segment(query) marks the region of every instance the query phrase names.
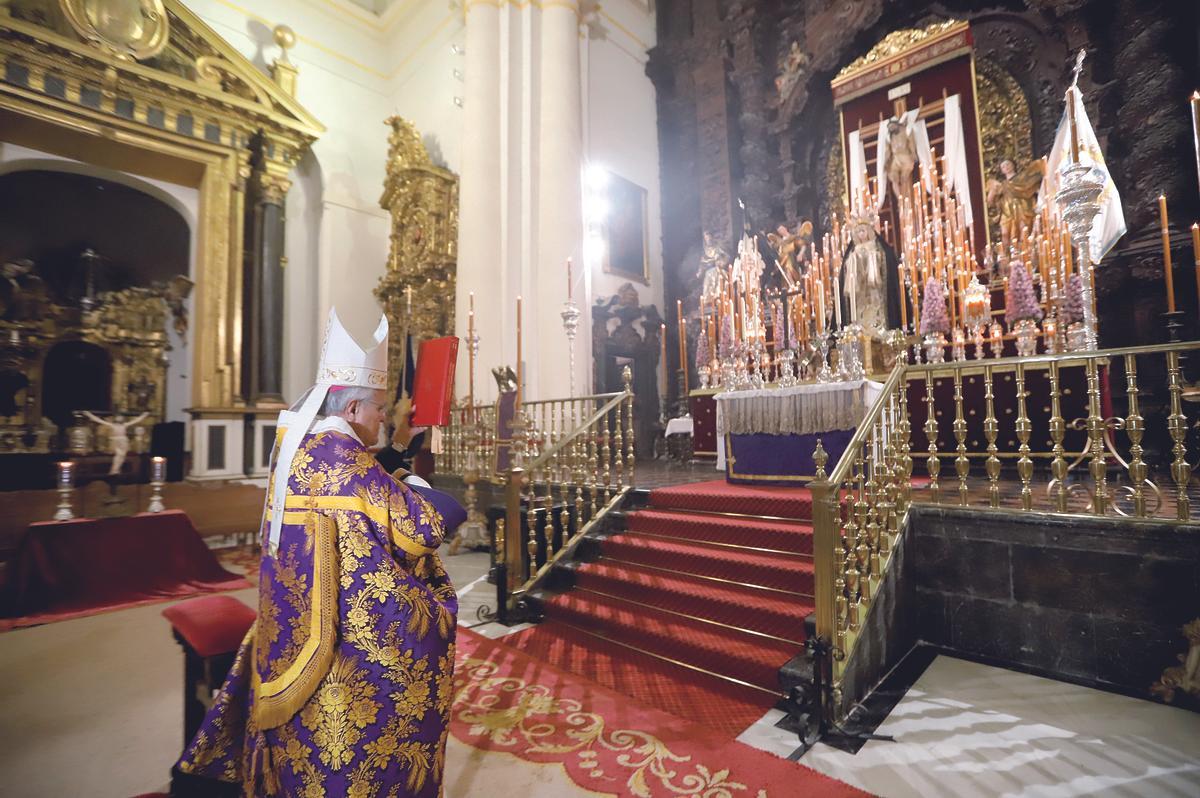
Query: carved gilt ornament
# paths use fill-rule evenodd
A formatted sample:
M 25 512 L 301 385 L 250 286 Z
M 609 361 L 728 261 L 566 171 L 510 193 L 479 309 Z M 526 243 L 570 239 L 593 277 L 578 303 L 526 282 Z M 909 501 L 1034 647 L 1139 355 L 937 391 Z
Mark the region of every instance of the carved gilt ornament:
M 100 45 L 118 57 L 144 60 L 160 53 L 167 45 L 170 32 L 169 18 L 161 0 L 59 0 L 63 12 L 73 28 L 87 40 Z

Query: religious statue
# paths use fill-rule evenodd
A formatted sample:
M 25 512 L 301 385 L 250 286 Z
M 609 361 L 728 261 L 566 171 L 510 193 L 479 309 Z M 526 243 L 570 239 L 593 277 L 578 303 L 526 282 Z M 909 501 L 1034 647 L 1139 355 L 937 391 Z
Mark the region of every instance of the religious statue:
M 719 295 L 722 281 L 731 260 L 727 250 L 716 238 L 712 233 L 705 231 L 703 235 L 703 251 L 696 277 L 701 279 L 703 297 L 707 302 Z
M 498 393 L 503 394 L 516 391 L 518 386 L 517 377 L 512 367 L 507 366 L 493 368 L 492 373 L 497 385 Z
M 194 285 L 194 281 L 184 275 L 176 275 L 169 280 L 155 287 L 162 291 L 163 297 L 173 316 L 175 331 L 181 338 L 185 338 L 188 328 L 188 314 L 186 301 Z
M 1036 158 L 1018 172 L 1012 159 L 1003 159 L 1000 164 L 1001 179 L 988 179 L 986 201 L 989 208 L 998 206 L 1002 240 L 1006 243 L 1020 240 L 1022 228 L 1031 232 L 1036 215 L 1035 205 L 1045 169 L 1045 161 Z
M 813 227 L 811 221 L 805 220 L 799 224 L 793 233 L 785 224 L 780 224 L 774 233 L 767 233 L 766 237 L 775 255 L 778 266 L 790 288 L 800 280 L 804 258 L 812 241 Z
M 81 414 L 94 423 L 109 428 L 109 440 L 113 455 L 108 475 L 114 476 L 119 474 L 129 450 L 130 446 L 128 429 L 145 419 L 149 414 L 144 412 L 130 421 L 125 421 L 124 416 L 118 413 L 114 417 L 112 421 L 106 421 L 85 410 Z
M 856 213 L 847 220 L 851 240 L 843 257 L 841 280 L 843 316 L 862 326 L 865 333 L 876 340 L 884 338 L 887 330 L 900 328 L 899 279 L 895 255 L 882 238 L 877 228 L 877 216 L 873 211 Z
M 21 258 L 6 262 L 0 265 L 0 318 L 12 321 L 23 321 L 28 320 L 39 321 L 44 318 L 49 298 L 44 281 L 35 273 L 33 261 Z
M 788 52 L 781 60 L 779 66 L 780 71 L 775 80 L 775 84 L 777 91 L 777 100 L 781 103 L 787 100 L 793 89 L 800 81 L 808 69 L 810 62 L 809 56 L 801 50 L 798 41 L 792 41 Z
M 909 128 L 898 119 L 893 118 L 887 121 L 888 135 L 885 158 L 885 173 L 897 199 L 908 196 L 913 182 L 913 173 L 919 157 L 915 140 Z

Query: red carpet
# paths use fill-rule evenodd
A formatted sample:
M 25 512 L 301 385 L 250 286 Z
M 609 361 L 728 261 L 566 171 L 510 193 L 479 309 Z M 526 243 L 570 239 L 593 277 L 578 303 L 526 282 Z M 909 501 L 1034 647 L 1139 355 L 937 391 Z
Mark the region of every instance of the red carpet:
M 127 517 L 32 524 L 10 566 L 4 592 L 0 631 L 80 617 L 194 595 L 249 587 L 252 583 L 222 568 L 184 512 L 176 510 L 153 514 L 143 514 Z
M 731 740 L 722 731 L 659 711 L 518 651 L 504 642 L 489 640 L 462 628 L 458 638 L 450 730 L 458 740 L 479 749 L 508 752 L 530 762 L 559 763 L 580 787 L 602 793 L 647 798 L 687 795 L 762 798 L 803 795 L 807 798 L 829 798 L 867 794 L 800 765 Z
M 575 589 L 548 599 L 544 623 L 504 639 L 524 652 L 663 711 L 735 737 L 779 700 L 778 669 L 803 648 L 805 618 L 813 609 L 811 498 L 804 488 L 756 488 L 713 481 L 652 491 L 648 508 L 627 514 L 625 531 L 603 538 L 601 560 L 577 567 Z

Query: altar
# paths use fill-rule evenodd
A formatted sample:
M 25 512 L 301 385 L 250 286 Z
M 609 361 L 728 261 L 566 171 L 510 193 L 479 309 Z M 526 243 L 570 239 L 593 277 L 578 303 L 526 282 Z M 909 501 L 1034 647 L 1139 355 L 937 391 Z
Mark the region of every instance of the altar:
M 882 383 L 861 379 L 839 382 L 802 384 L 796 386 L 720 392 L 716 394 L 717 466 L 731 483 L 801 485 L 813 479 L 815 472 L 813 456 L 818 438 L 829 457 L 827 470 L 833 470 L 859 425 L 882 391 Z

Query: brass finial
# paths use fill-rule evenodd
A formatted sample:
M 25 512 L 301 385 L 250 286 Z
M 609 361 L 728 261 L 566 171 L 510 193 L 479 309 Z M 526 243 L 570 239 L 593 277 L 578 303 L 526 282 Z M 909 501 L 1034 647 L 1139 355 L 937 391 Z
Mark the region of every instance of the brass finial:
M 825 467 L 828 461 L 828 455 L 822 445 L 822 441 L 819 437 L 814 450 L 813 459 L 816 469 L 815 476 L 817 480 L 825 481 L 828 477 Z
M 295 46 L 297 38 L 295 32 L 289 26 L 282 24 L 277 24 L 273 30 L 273 36 L 275 43 L 282 49 L 282 57 L 281 59 L 283 63 L 290 63 L 288 56 L 288 51 Z
M 632 373 L 630 365 L 624 365 L 622 372 L 622 381 L 626 392 L 631 391 L 632 377 Z

